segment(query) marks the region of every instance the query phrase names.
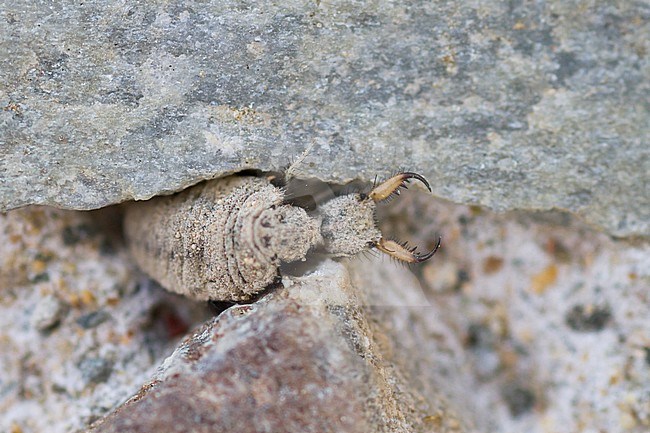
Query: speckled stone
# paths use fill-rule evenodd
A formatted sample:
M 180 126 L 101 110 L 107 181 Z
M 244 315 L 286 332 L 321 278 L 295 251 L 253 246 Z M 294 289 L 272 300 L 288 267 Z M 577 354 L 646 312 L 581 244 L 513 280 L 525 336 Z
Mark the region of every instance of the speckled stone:
M 424 194 L 411 194 L 382 207 L 383 231 L 427 249 L 434 245 L 438 232 L 443 235 L 442 246 L 434 259 L 415 269 L 416 278 L 405 270 L 372 260 L 349 263 L 355 286 L 369 291 L 368 297 L 379 304 L 372 311 L 388 311 L 380 319 L 397 349 L 417 360 L 422 352 L 430 353 L 428 368 L 437 373 L 432 379 L 421 375 L 421 384 L 440 383 L 440 377 L 447 377 L 440 386 L 450 396 L 471 392 L 470 403 L 480 431 L 504 433 L 566 431 L 579 433 L 604 432 L 647 433 L 650 429 L 650 371 L 647 355 L 650 344 L 650 247 L 648 242 L 630 242 L 612 239 L 563 214 L 552 213 L 499 215 L 476 207 L 459 206 L 435 200 Z M 420 289 L 421 299 L 405 298 L 411 284 Z M 420 305 L 413 308 L 388 308 L 381 305 Z M 445 371 L 458 372 L 453 376 L 445 376 Z
M 15 433 L 59 433 L 79 431 L 121 402 L 143 382 L 178 343 L 178 339 L 195 323 L 205 321 L 206 311 L 201 305 L 172 295 L 144 279 L 134 268 L 119 240 L 119 215 L 112 209 L 95 212 L 79 212 L 32 206 L 0 215 L 0 431 Z
M 51 2 L 44 8 L 40 3 L 8 0 L 0 12 L 0 210 L 33 203 L 85 210 L 181 189 L 196 182 L 246 168 L 280 169 L 309 145 L 313 147 L 301 170 L 305 175 L 340 183 L 357 178 L 368 181 L 405 166 L 430 178 L 435 195 L 461 203 L 481 204 L 496 209 L 566 209 L 619 237 L 650 234 L 649 154 L 650 10 L 645 2 L 596 2 L 553 0 L 532 2 L 472 1 L 414 2 L 311 2 L 249 3 L 231 0 L 146 2 L 127 1 Z

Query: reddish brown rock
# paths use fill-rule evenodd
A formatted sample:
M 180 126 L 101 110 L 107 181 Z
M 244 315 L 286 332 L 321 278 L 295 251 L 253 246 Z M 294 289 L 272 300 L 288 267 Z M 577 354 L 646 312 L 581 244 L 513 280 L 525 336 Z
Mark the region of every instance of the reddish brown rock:
M 327 262 L 305 278 L 285 279 L 286 289 L 278 290 L 255 304 L 233 307 L 207 323 L 191 337 L 185 340 L 140 392 L 92 428 L 91 432 L 204 432 L 225 431 L 248 432 L 338 432 L 451 431 L 443 418 L 449 415 L 443 412 L 436 419 L 423 397 L 413 394 L 402 373 L 396 374 L 391 363 L 383 355 L 363 314 L 360 300 L 352 289 L 343 265 Z M 455 419 L 451 424 L 463 432 Z

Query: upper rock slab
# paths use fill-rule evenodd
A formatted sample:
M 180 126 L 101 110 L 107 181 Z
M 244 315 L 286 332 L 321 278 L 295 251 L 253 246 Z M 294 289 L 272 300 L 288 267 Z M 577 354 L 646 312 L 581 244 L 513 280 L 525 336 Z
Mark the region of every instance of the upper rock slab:
M 305 175 L 340 182 L 355 178 L 371 180 L 402 167 L 419 171 L 431 180 L 435 194 L 458 202 L 482 204 L 498 210 L 566 208 L 617 236 L 650 234 L 649 153 L 650 9 L 641 2 L 603 2 L 597 5 L 562 0 L 528 3 L 491 1 L 473 2 L 280 2 L 276 4 L 238 1 L 168 2 L 103 1 L 38 3 L 8 0 L 0 12 L 0 211 L 34 203 L 77 209 L 89 209 L 177 190 L 202 180 L 245 168 L 279 169 L 308 146 L 314 145 L 301 169 Z

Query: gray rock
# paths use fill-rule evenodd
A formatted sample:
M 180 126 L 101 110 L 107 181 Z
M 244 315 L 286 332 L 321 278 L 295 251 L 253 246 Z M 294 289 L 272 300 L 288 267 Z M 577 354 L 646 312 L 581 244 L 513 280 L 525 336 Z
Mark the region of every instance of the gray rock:
M 302 168 L 303 175 L 341 183 L 356 178 L 368 181 L 401 167 L 417 170 L 433 181 L 434 194 L 458 202 L 481 204 L 497 209 L 566 209 L 618 236 L 650 234 L 649 156 L 649 72 L 650 8 L 642 2 L 602 2 L 585 9 L 561 0 L 548 0 L 532 4 L 494 1 L 417 3 L 293 2 L 254 4 L 227 1 L 146 3 L 87 2 L 73 6 L 59 0 L 46 8 L 12 0 L 2 6 L 0 33 L 0 210 L 36 203 L 84 210 L 178 190 L 198 181 L 246 168 L 279 169 L 308 146 L 314 145 Z

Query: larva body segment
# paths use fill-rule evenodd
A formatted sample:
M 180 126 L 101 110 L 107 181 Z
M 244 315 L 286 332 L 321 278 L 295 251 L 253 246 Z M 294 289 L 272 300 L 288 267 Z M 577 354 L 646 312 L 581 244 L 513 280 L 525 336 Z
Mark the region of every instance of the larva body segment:
M 319 221 L 308 216 L 302 208 L 282 204 L 284 197 L 282 190 L 270 184 L 267 179 L 247 176 L 230 176 L 201 184 L 172 196 L 160 197 L 144 202 L 131 204 L 127 209 L 125 217 L 125 233 L 131 253 L 139 267 L 167 289 L 198 300 L 247 300 L 273 282 L 280 262 L 290 262 L 304 258 L 310 248 L 321 241 Z

